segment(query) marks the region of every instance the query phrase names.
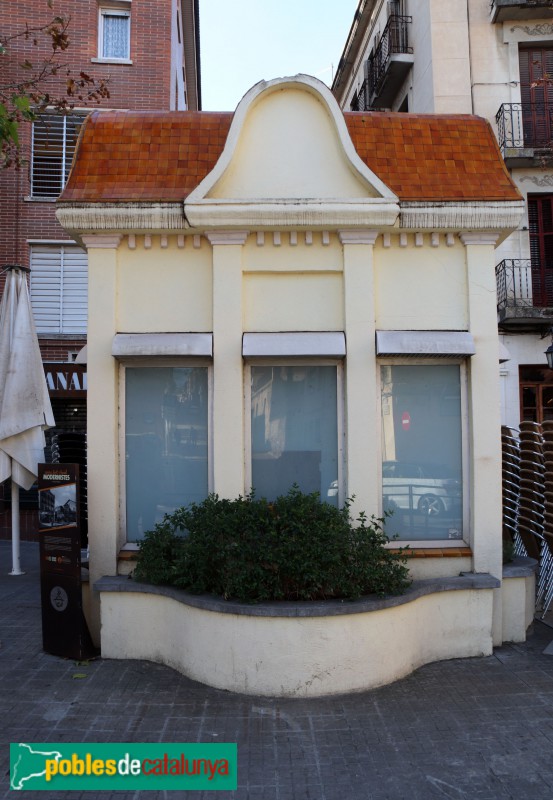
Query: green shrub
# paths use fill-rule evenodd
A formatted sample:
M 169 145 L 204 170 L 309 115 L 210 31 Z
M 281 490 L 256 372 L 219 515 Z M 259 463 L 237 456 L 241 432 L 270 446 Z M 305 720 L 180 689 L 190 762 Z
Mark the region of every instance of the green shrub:
M 348 502 L 342 510 L 320 501 L 318 493 L 304 494 L 295 486 L 290 492 L 271 503 L 251 495 L 228 501 L 212 494 L 203 502 L 179 509 L 146 534 L 140 548 L 135 578 L 146 582 L 171 584 L 195 593 L 212 593 L 226 598 L 249 602 L 277 600 L 318 600 L 330 598 L 354 599 L 367 594 L 399 594 L 410 584 L 404 551 L 392 552 L 384 547 L 388 540 L 381 520 L 360 515 L 355 525 L 350 516 Z

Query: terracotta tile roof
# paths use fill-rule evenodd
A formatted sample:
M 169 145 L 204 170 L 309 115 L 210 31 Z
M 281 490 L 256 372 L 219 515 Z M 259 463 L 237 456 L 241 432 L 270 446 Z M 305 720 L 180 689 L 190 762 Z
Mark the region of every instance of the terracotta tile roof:
M 396 113 L 367 113 L 349 112 L 344 115 L 349 132 L 360 157 L 380 179 L 404 201 L 437 200 L 451 201 L 460 200 L 518 200 L 520 196 L 509 175 L 490 125 L 484 118 L 468 115 L 431 115 Z
M 182 201 L 214 166 L 223 149 L 232 119 L 232 113 L 206 112 L 133 112 L 104 111 L 91 113 L 82 129 L 75 161 L 60 202 Z M 343 115 L 353 142 L 361 158 L 378 177 L 403 200 L 419 201 L 430 200 L 516 200 L 521 198 L 509 176 L 490 126 L 483 118 L 466 115 L 426 115 L 391 113 L 351 113 Z
M 61 200 L 73 202 L 166 201 L 182 201 L 213 168 L 223 149 L 232 119 L 233 113 L 201 112 L 145 112 L 97 111 L 89 115 L 81 131 L 72 170 Z

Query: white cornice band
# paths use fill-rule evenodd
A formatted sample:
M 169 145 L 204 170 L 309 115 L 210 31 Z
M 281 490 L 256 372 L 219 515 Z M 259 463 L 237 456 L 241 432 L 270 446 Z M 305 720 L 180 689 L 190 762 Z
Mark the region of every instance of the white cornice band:
M 332 200 L 304 200 L 291 198 L 286 200 L 265 202 L 257 200 L 239 201 L 207 200 L 184 204 L 186 218 L 192 227 L 203 229 L 216 227 L 267 228 L 309 228 L 322 227 L 328 229 L 340 227 L 389 227 L 396 223 L 400 209 L 397 203 L 378 198 L 369 198 L 365 201 L 357 199 L 351 202 Z
M 68 231 L 92 232 L 97 231 L 116 231 L 127 232 L 181 230 L 189 227 L 186 222 L 182 201 L 174 203 L 111 203 L 59 204 L 56 212 L 56 216 L 61 225 Z
M 401 204 L 400 223 L 400 228 L 414 230 L 426 229 L 467 230 L 475 229 L 480 230 L 505 230 L 516 229 L 523 215 L 525 206 L 523 201 L 500 201 L 455 203 L 441 202 L 432 203 L 424 202 L 405 202 Z
M 516 229 L 524 212 L 524 201 L 453 203 L 396 203 L 380 198 L 355 199 L 351 202 L 335 200 L 299 200 L 293 199 L 278 201 L 239 201 L 207 200 L 194 203 L 185 203 L 60 204 L 56 212 L 57 220 L 68 232 L 120 232 L 135 233 L 142 232 L 223 229 L 323 228 L 328 230 L 358 228 L 387 229 L 398 226 L 404 230 L 485 230 L 506 231 Z

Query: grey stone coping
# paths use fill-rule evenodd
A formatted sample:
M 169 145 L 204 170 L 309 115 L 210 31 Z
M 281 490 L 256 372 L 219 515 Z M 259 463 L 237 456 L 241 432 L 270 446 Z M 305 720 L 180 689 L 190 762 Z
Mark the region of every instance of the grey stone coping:
M 529 557 L 517 556 L 513 561 L 503 565 L 503 579 L 529 577 L 537 572 L 539 564 L 537 560 Z
M 463 573 L 456 577 L 434 578 L 414 581 L 404 594 L 386 596 L 381 598 L 374 595 L 364 597 L 357 600 L 299 601 L 266 602 L 255 604 L 227 601 L 212 595 L 195 595 L 173 587 L 152 585 L 138 582 L 126 576 L 105 576 L 95 582 L 94 589 L 99 592 L 124 592 L 156 595 L 170 598 L 185 605 L 213 612 L 260 617 L 318 617 L 344 615 L 376 611 L 405 604 L 427 595 L 449 591 L 491 589 L 500 588 L 500 581 L 489 574 Z

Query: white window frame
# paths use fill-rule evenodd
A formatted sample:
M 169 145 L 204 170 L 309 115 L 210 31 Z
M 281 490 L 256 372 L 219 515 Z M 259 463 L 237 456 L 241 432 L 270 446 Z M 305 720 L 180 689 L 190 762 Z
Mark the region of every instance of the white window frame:
M 119 2 L 110 3 L 106 2 L 99 7 L 98 14 L 98 61 L 104 62 L 123 63 L 132 63 L 131 58 L 131 17 L 130 4 Z M 117 57 L 104 54 L 104 33 L 105 17 L 118 17 L 124 17 L 128 19 L 128 24 L 127 29 L 128 39 L 127 54 L 123 57 Z
M 248 358 L 244 368 L 244 405 L 245 411 L 244 458 L 245 492 L 249 493 L 252 489 L 252 474 L 251 397 L 251 368 L 258 366 L 280 366 L 284 367 L 307 366 L 332 366 L 336 368 L 337 405 L 336 403 L 337 423 L 338 493 L 338 507 L 342 507 L 346 499 L 346 494 L 344 482 L 345 470 L 345 408 L 344 385 L 344 364 L 342 359 L 306 358 L 292 358 L 283 356 L 279 358 L 256 357 Z M 321 495 L 320 499 L 322 503 L 326 499 Z
M 391 542 L 387 545 L 393 549 L 409 545 L 411 549 L 437 549 L 458 548 L 462 546 L 470 547 L 472 535 L 470 528 L 470 466 L 468 384 L 468 360 L 464 358 L 424 358 L 417 356 L 416 358 L 394 357 L 377 357 L 377 410 L 379 423 L 377 439 L 379 447 L 378 480 L 379 516 L 383 516 L 382 469 L 382 453 L 383 449 L 382 434 L 382 389 L 381 366 L 404 366 L 459 365 L 461 412 L 460 416 L 461 428 L 462 490 L 462 537 L 458 539 L 434 539 L 430 540 L 410 539 L 398 539 Z
M 118 469 L 120 490 L 119 495 L 119 515 L 118 550 L 138 551 L 139 547 L 139 542 L 131 542 L 127 540 L 126 497 L 126 399 L 126 368 L 162 368 L 166 367 L 187 368 L 192 367 L 207 368 L 208 408 L 208 494 L 214 492 L 213 435 L 213 363 L 211 359 L 201 358 L 134 358 L 118 360 L 119 366 L 118 386 L 119 398 L 119 421 L 118 456 L 119 462 Z

